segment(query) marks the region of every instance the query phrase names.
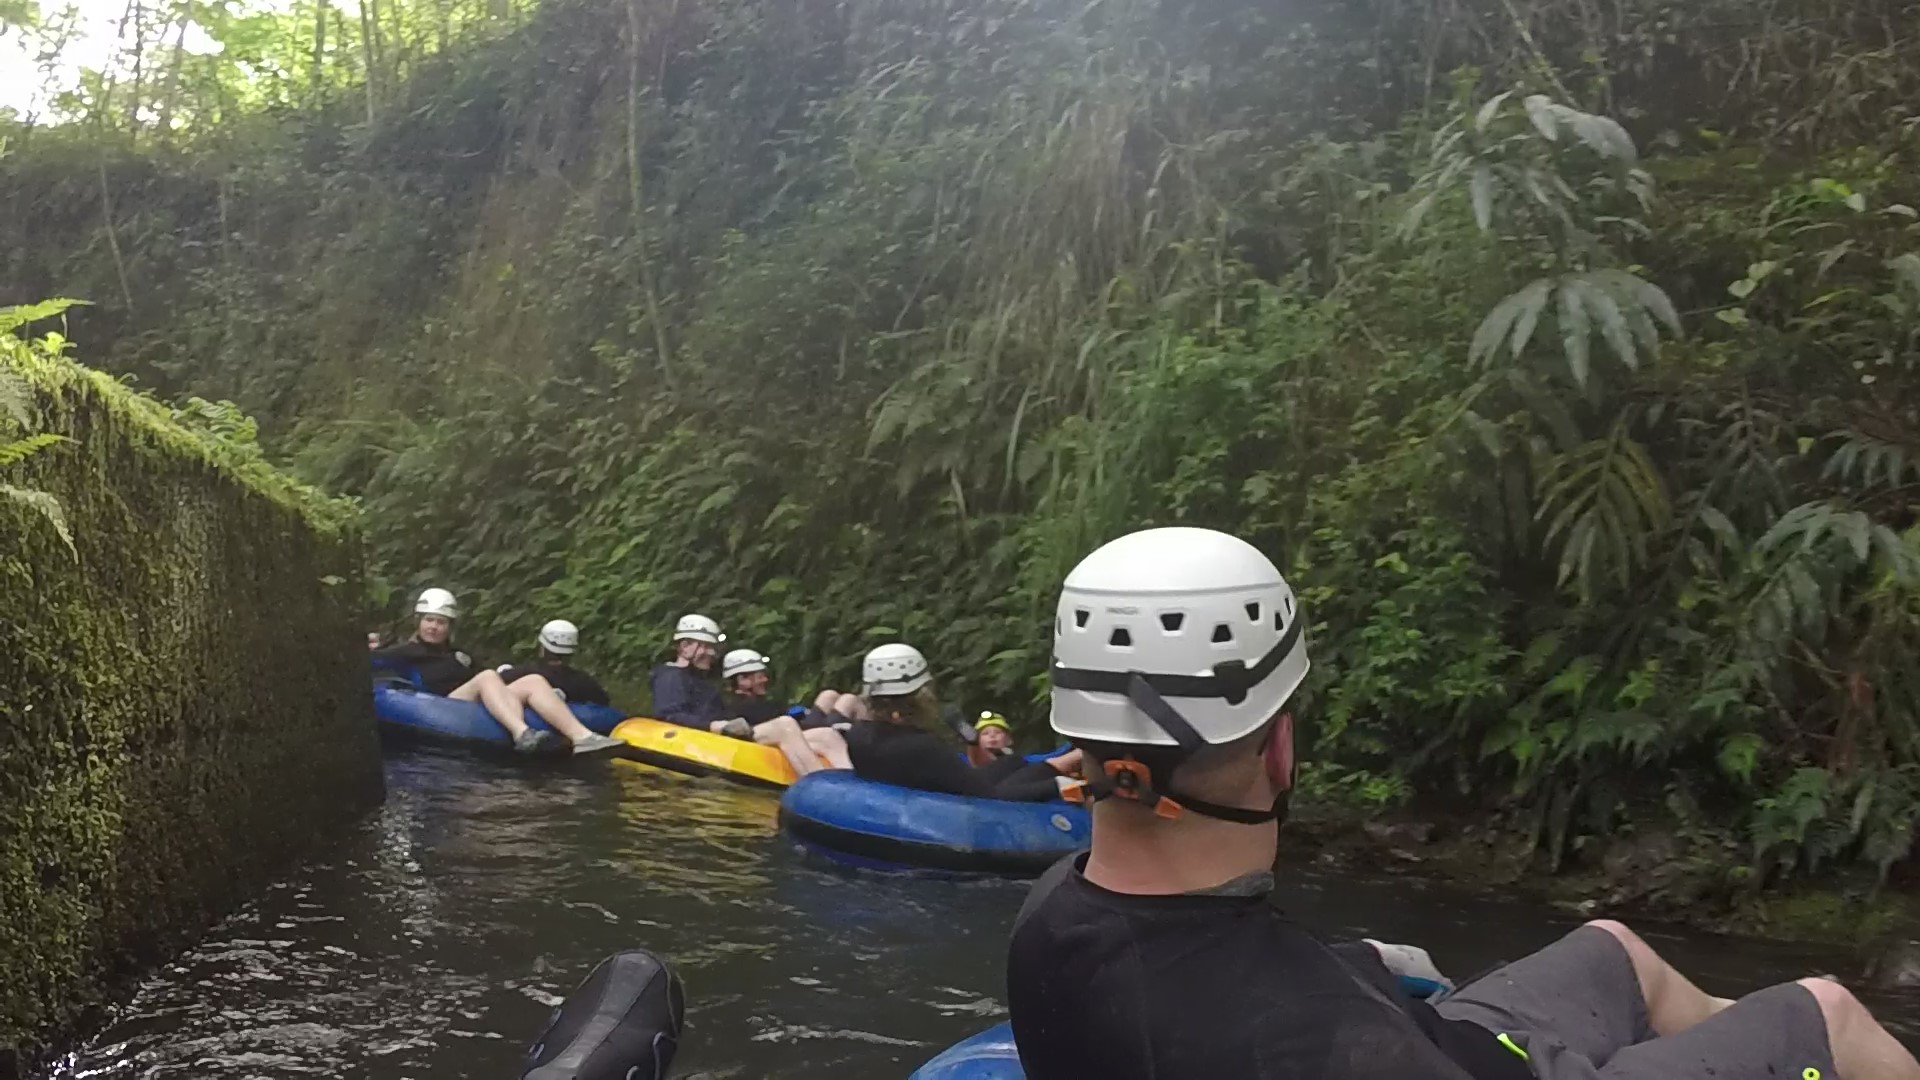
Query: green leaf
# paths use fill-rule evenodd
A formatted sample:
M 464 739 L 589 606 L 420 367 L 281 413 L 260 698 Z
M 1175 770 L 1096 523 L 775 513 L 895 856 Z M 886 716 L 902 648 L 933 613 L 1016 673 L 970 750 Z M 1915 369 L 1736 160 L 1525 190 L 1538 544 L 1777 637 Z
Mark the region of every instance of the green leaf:
M 1478 111 L 1475 122 L 1476 130 L 1483 133 L 1497 114 L 1500 108 L 1508 98 L 1512 95 L 1512 91 L 1505 91 L 1495 96 L 1484 104 Z
M 1743 550 L 1740 536 L 1737 529 L 1729 518 L 1716 507 L 1708 506 L 1702 508 L 1699 513 L 1700 520 L 1722 543 L 1726 550 L 1736 552 Z
M 1576 283 L 1589 309 L 1594 313 L 1602 334 L 1622 363 L 1631 368 L 1637 368 L 1639 358 L 1627 320 L 1615 299 L 1604 290 L 1590 283 L 1582 281 Z
M 1720 321 L 1729 325 L 1738 327 L 1747 325 L 1749 320 L 1744 309 L 1738 307 L 1719 310 L 1715 312 L 1715 318 Z
M 1920 254 L 1907 253 L 1888 260 L 1886 265 L 1893 270 L 1899 283 L 1917 294 L 1920 294 Z
M 1541 136 L 1551 141 L 1557 141 L 1558 129 L 1556 118 L 1556 105 L 1544 95 L 1535 94 L 1525 97 L 1524 103 L 1529 119 Z
M 1562 335 L 1563 349 L 1575 384 L 1584 389 L 1589 376 L 1590 320 L 1585 304 L 1574 281 L 1569 279 L 1562 282 L 1558 290 L 1558 314 Z
M 58 316 L 70 307 L 86 305 L 87 301 L 64 298 L 56 298 L 28 305 L 0 307 L 0 335 L 31 323 Z
M 43 433 L 29 436 L 20 440 L 0 445 L 0 467 L 10 466 L 26 459 L 43 450 L 70 440 L 58 434 Z
M 1746 278 L 1734 282 L 1728 286 L 1727 291 L 1736 298 L 1744 299 L 1751 295 L 1758 285 L 1752 278 Z
M 1477 329 L 1470 346 L 1469 363 L 1476 364 L 1491 357 L 1506 337 L 1519 315 L 1526 289 L 1522 289 L 1500 301 L 1488 314 Z
M 1542 311 L 1545 307 L 1552 289 L 1553 281 L 1542 277 L 1524 287 L 1517 295 L 1518 299 L 1517 313 L 1510 337 L 1510 350 L 1513 357 L 1517 360 L 1531 339 Z
M 1724 774 L 1743 783 L 1749 782 L 1757 766 L 1760 754 L 1766 745 L 1765 740 L 1752 733 L 1740 733 L 1728 737 L 1722 742 L 1717 758 L 1717 764 Z
M 62 505 L 54 495 L 44 491 L 0 484 L 0 499 L 22 507 L 43 519 L 57 534 L 73 558 L 78 560 L 78 553 L 66 521 Z
M 1491 170 L 1486 164 L 1477 165 L 1470 182 L 1470 192 L 1475 221 L 1482 232 L 1487 231 L 1490 227 L 1492 219 L 1492 193 L 1493 178 Z
M 33 398 L 30 385 L 21 377 L 8 370 L 0 369 L 0 417 L 11 421 L 15 426 L 24 427 L 31 423 Z

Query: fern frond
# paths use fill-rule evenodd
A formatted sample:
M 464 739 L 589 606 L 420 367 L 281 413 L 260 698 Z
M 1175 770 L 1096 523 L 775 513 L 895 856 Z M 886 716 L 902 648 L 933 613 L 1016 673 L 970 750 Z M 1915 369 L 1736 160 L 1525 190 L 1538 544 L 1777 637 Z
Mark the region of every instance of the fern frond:
M 74 558 L 78 560 L 78 553 L 66 521 L 62 505 L 54 495 L 44 491 L 0 484 L 0 501 L 10 502 L 39 516 L 53 528 Z
M 54 445 L 69 441 L 65 436 L 49 433 L 41 433 L 16 441 L 0 445 L 0 467 L 10 466 Z
M 1562 584 L 1577 579 L 1589 590 L 1598 574 L 1610 569 L 1621 588 L 1630 588 L 1633 574 L 1647 561 L 1650 541 L 1669 526 L 1673 509 L 1664 482 L 1644 447 L 1627 435 L 1624 423 L 1618 423 L 1607 438 L 1594 440 L 1556 458 L 1541 478 L 1539 519 L 1548 521 L 1547 544 L 1558 547 L 1559 579 Z
M 14 426 L 25 427 L 32 422 L 32 398 L 29 384 L 22 378 L 11 371 L 0 369 L 0 418 L 11 422 Z

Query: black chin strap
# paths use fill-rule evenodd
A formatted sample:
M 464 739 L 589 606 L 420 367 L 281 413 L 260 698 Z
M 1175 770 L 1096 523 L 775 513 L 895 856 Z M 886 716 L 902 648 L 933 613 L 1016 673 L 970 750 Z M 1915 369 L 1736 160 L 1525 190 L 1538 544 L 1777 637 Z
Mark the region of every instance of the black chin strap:
M 1285 815 L 1289 792 L 1282 792 L 1270 809 L 1264 811 L 1219 804 L 1171 791 L 1159 792 L 1153 784 L 1156 773 L 1168 778 L 1182 764 L 1208 745 L 1189 722 L 1165 700 L 1146 676 L 1136 671 L 1125 676 L 1124 690 L 1129 700 L 1175 741 L 1175 746 L 1130 753 L 1109 760 L 1087 753 L 1100 768 L 1086 771 L 1084 796 L 1096 800 L 1115 796 L 1133 801 L 1171 821 L 1186 811 L 1237 824 L 1256 825 L 1278 820 Z M 1271 656 L 1281 655 L 1288 643 L 1284 642 Z M 1102 680 L 1107 686 L 1119 680 Z

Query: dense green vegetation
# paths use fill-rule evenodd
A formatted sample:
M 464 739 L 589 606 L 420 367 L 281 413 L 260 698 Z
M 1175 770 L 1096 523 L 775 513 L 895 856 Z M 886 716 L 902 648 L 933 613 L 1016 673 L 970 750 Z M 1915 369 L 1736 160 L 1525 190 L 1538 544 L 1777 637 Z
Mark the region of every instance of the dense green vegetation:
M 1310 779 L 1322 790 L 1373 803 L 1423 796 L 1508 814 L 1553 865 L 1596 835 L 1681 822 L 1733 883 L 1851 864 L 1882 875 L 1909 853 L 1920 796 L 1920 559 L 1920 67 L 1920 10 L 1894 0 L 1370 0 L 874 0 L 548 1 L 467 11 L 372 5 L 361 20 L 305 1 L 217 57 L 147 60 L 180 76 L 97 73 L 47 123 L 15 124 L 0 187 L 14 231 L 0 246 L 0 280 L 21 296 L 85 295 L 74 329 L 109 365 L 163 391 L 233 399 L 306 479 L 363 498 L 378 570 L 394 591 L 437 582 L 463 593 L 468 638 L 508 647 L 550 615 L 580 620 L 596 666 L 636 681 L 680 610 L 707 609 L 799 683 L 848 682 L 866 645 L 899 635 L 924 646 L 968 700 L 1018 710 L 1041 700 L 1051 598 L 1063 571 L 1100 540 L 1149 522 L 1213 524 L 1256 539 L 1294 572 L 1315 617 Z M 154 25 L 225 8 L 179 0 Z
M 58 333 L 29 342 L 15 332 L 25 320 L 59 313 L 52 303 L 30 311 L 0 307 L 0 614 L 0 802 L 7 815 L 0 837 L 0 941 L 0 1076 L 21 1075 L 19 1052 L 61 1035 L 162 956 L 170 955 L 266 885 L 321 838 L 379 803 L 382 779 L 359 646 L 361 554 L 351 508 L 273 474 L 258 452 L 192 423 L 195 411 L 174 411 L 72 361 Z

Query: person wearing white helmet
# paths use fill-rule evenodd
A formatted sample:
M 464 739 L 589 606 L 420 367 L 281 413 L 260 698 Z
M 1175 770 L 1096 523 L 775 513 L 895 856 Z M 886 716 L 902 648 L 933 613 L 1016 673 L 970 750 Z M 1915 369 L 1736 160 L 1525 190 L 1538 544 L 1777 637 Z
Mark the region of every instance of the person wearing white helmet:
M 579 630 L 571 621 L 555 619 L 543 624 L 537 636 L 537 659 L 531 664 L 504 666 L 499 670 L 502 678 L 511 688 L 527 678 L 543 678 L 565 702 L 610 705 L 610 696 L 598 680 L 572 662 L 579 647 Z
M 975 768 L 947 742 L 925 729 L 938 723 L 939 704 L 933 692 L 930 667 L 925 656 L 910 644 L 890 643 L 871 650 L 863 660 L 863 696 L 842 695 L 834 708 L 855 720 L 846 734 L 853 769 L 863 778 L 886 784 L 950 794 L 1015 801 L 1045 801 L 1058 798 L 1080 763 L 1080 752 L 1072 751 L 1046 762 L 1028 762 L 1022 757 L 1006 757 Z
M 1320 1080 L 1669 1080 L 1771 1076 L 1818 1080 L 1915 1080 L 1920 1066 L 1839 984 L 1814 978 L 1771 988 L 1734 1002 L 1704 994 L 1618 922 L 1595 922 L 1430 1004 L 1406 996 L 1394 975 L 1439 976 L 1422 950 L 1367 941 L 1327 946 L 1272 905 L 1277 835 L 1294 777 L 1293 722 L 1286 708 L 1308 671 L 1304 621 L 1293 591 L 1271 561 L 1245 541 L 1208 529 L 1153 529 L 1120 538 L 1089 555 L 1066 577 L 1053 625 L 1052 726 L 1084 751 L 1094 815 L 1091 851 L 1065 859 L 1040 879 L 1016 921 L 1008 960 L 1008 998 L 1016 1044 L 1028 1080 L 1179 1080 L 1312 1078 Z
M 703 615 L 689 614 L 677 620 L 672 641 L 673 657 L 653 669 L 650 680 L 654 718 L 685 726 L 745 738 L 751 735 L 751 726 L 741 719 L 727 717 L 720 690 L 710 678 L 720 645 L 726 639 L 717 622 Z
M 574 753 L 590 753 L 617 748 L 623 744 L 587 730 L 573 715 L 545 678 L 536 673 L 517 680 L 510 687 L 497 670 L 477 669 L 470 654 L 452 647 L 452 631 L 458 612 L 454 595 L 441 587 L 423 590 L 416 602 L 417 627 L 411 638 L 402 644 L 371 650 L 374 666 L 410 672 L 422 690 L 454 699 L 479 703 L 512 736 L 515 749 L 523 753 L 540 753 L 552 744 L 552 733 L 530 729 L 523 714 L 531 708 L 548 726 L 571 742 Z
M 751 724 L 754 742 L 780 748 L 802 776 L 818 770 L 823 757 L 832 768 L 851 769 L 844 737 L 829 724 L 806 725 L 801 717 L 821 714 L 823 702 L 829 706 L 837 696 L 832 690 L 821 692 L 812 711 L 779 705 L 770 697 L 770 658 L 750 648 L 729 651 L 722 660 L 722 676 L 728 686 L 724 699 L 724 711 Z

